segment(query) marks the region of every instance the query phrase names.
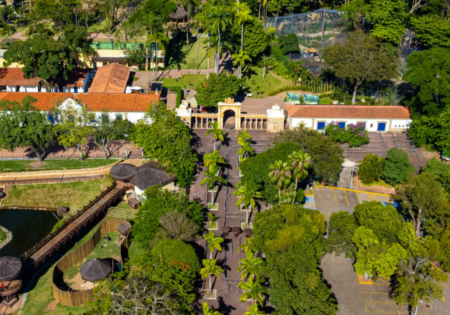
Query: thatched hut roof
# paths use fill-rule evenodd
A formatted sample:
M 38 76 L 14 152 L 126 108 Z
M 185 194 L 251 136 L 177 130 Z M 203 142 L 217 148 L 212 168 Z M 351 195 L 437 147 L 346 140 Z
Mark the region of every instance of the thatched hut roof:
M 57 216 L 61 218 L 65 215 L 64 214 L 68 212 L 69 210 L 69 208 L 67 207 L 61 206 L 57 208 Z
M 242 231 L 243 230 L 239 227 L 233 227 L 232 229 L 232 233 L 236 236 L 240 234 Z
M 178 5 L 176 12 L 172 13 L 169 14 L 169 18 L 173 20 L 182 20 L 186 18 L 187 17 L 187 13 L 185 9 L 183 7 L 179 6 Z
M 18 258 L 7 256 L 3 257 L 0 257 L 0 281 L 9 281 L 17 279 L 19 277 L 22 267 L 22 263 Z
M 116 165 L 111 168 L 110 173 L 112 177 L 116 180 L 123 181 L 127 181 L 129 180 L 137 174 L 138 170 L 138 168 L 134 165 L 127 163 L 122 163 Z
M 117 229 L 118 233 L 122 235 L 123 236 L 125 236 L 129 234 L 130 232 L 130 225 L 128 223 L 124 222 L 122 223 L 121 223 Z
M 246 237 L 250 237 L 252 234 L 252 229 L 248 228 L 245 228 L 243 232 Z
M 156 162 L 148 162 L 139 167 L 136 175 L 132 178 L 130 182 L 141 190 L 145 190 L 150 187 L 156 185 L 160 185 L 164 186 L 176 180 L 176 176 L 171 176 L 165 172 L 165 168 L 159 167 Z
M 80 269 L 80 273 L 83 280 L 93 282 L 104 279 L 110 275 L 113 271 L 112 268 L 112 264 L 111 260 L 101 259 L 94 258 L 94 259 L 89 260 L 82 265 Z

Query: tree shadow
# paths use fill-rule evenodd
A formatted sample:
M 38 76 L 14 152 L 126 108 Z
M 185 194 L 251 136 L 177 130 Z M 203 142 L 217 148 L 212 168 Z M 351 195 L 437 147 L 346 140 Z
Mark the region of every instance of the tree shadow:
M 176 32 L 170 41 L 168 47 L 167 52 L 167 61 L 166 68 L 176 67 L 177 69 L 181 69 L 181 65 L 186 63 L 186 59 L 187 53 L 182 49 L 186 43 L 186 39 L 181 36 L 181 32 Z
M 236 310 L 236 308 L 231 305 L 226 304 L 222 296 L 219 296 L 218 299 L 218 307 L 217 309 L 221 314 L 225 315 L 229 315 L 234 310 Z

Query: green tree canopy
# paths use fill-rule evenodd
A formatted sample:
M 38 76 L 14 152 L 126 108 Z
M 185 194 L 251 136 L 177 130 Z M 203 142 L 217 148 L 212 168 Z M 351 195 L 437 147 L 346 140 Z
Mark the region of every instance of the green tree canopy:
M 407 15 L 405 11 L 405 0 L 373 0 L 369 2 L 371 5 L 367 12 L 367 19 L 373 26 L 370 32 L 374 36 L 380 38 L 385 41 L 398 45 L 400 43 L 405 32 L 405 19 Z
M 410 163 L 409 158 L 407 153 L 400 149 L 396 148 L 391 148 L 393 149 L 388 150 L 385 161 L 385 167 L 382 173 L 382 178 L 387 182 L 393 185 L 397 185 L 399 183 L 405 183 L 408 179 L 409 176 L 413 174 L 415 170 L 414 166 Z
M 428 15 L 411 16 L 410 23 L 414 31 L 416 36 L 419 40 L 422 45 L 428 49 L 441 47 L 442 48 L 450 48 L 450 25 L 448 19 L 443 16 L 436 14 L 426 14 Z
M 157 158 L 160 164 L 167 167 L 167 171 L 173 173 L 177 176 L 178 184 L 182 187 L 189 187 L 194 177 L 194 173 L 196 169 L 197 156 L 193 151 L 191 144 L 192 137 L 188 126 L 178 118 L 173 111 L 168 110 L 165 103 L 161 102 L 149 108 L 148 116 L 151 121 L 151 125 L 144 121 L 140 121 L 136 124 L 134 136 L 134 140 L 136 144 L 143 148 L 146 154 L 153 158 Z
M 0 109 L 2 112 L 0 116 L 0 127 L 2 131 L 2 135 L 0 138 L 0 147 L 7 150 L 12 151 L 19 147 L 25 147 L 29 146 L 41 162 L 42 156 L 51 142 L 55 139 L 53 127 L 47 119 L 46 115 L 34 107 L 34 103 L 38 100 L 30 96 L 26 96 L 21 102 L 5 100 L 0 101 Z
M 329 248 L 328 252 L 334 252 L 338 254 L 345 253 L 345 257 L 353 258 L 355 254 L 356 248 L 352 240 L 355 231 L 359 225 L 354 215 L 352 215 L 345 211 L 339 211 L 341 212 L 333 213 L 330 217 L 328 231 L 329 235 L 327 240 Z
M 364 82 L 388 80 L 396 76 L 398 63 L 398 57 L 393 54 L 392 50 L 388 49 L 380 41 L 373 37 L 366 35 L 361 31 L 350 32 L 344 41 L 335 43 L 325 49 L 324 54 L 325 67 L 338 77 L 348 81 L 353 88 L 353 93 L 352 104 L 355 104 L 356 94 L 358 89 Z
M 448 199 L 448 194 L 450 194 L 450 165 L 447 163 L 438 161 L 436 158 L 432 158 L 434 159 L 429 160 L 423 169 L 422 168 L 423 172 L 433 175 L 434 179 L 440 183 L 445 190 L 447 194 L 447 200 L 450 199 L 449 197 Z
M 375 154 L 368 153 L 364 158 L 362 162 L 360 163 L 358 173 L 359 179 L 365 184 L 370 184 L 379 181 L 381 178 L 381 174 L 384 169 L 385 159 Z
M 54 23 L 55 27 L 59 29 L 61 34 L 63 29 L 70 25 L 75 25 L 75 16 L 73 8 L 81 5 L 77 0 L 36 0 L 33 9 L 32 14 L 36 19 L 41 20 L 50 19 Z
M 274 143 L 294 143 L 305 153 L 311 157 L 312 173 L 318 180 L 331 184 L 336 183 L 339 179 L 339 175 L 341 171 L 341 166 L 344 160 L 343 153 L 341 146 L 328 137 L 324 137 L 323 134 L 303 126 L 301 126 L 292 130 L 285 130 L 274 138 Z
M 163 215 L 172 211 L 175 211 L 186 214 L 187 217 L 195 222 L 199 226 L 201 226 L 203 220 L 202 209 L 203 211 L 203 206 L 194 201 L 190 201 L 187 195 L 181 192 L 177 193 L 173 193 L 163 189 L 161 185 L 155 185 L 146 190 L 145 194 L 146 198 L 142 205 L 140 206 L 136 215 L 135 223 L 132 228 L 135 241 L 140 243 L 143 245 L 149 245 L 149 243 L 155 236 L 161 225 L 159 221 Z
M 431 116 L 437 116 L 450 105 L 450 64 L 448 61 L 450 58 L 450 50 L 442 48 L 432 48 L 434 49 L 411 53 L 407 58 L 408 69 L 402 78 L 409 83 L 417 90 L 413 97 L 409 100 L 409 104 L 416 116 L 424 115 Z
M 215 108 L 218 102 L 224 102 L 226 98 L 234 97 L 239 91 L 242 81 L 233 75 L 227 75 L 224 71 L 220 74 L 210 74 L 208 79 L 202 82 L 197 88 L 197 92 L 196 99 L 199 104 L 206 107 L 210 107 Z
M 199 273 L 200 269 L 200 263 L 194 248 L 190 245 L 180 240 L 173 239 L 171 240 L 162 241 L 151 250 L 152 254 L 159 257 L 169 265 L 175 265 L 186 270 L 187 273 L 192 273 L 193 278 Z

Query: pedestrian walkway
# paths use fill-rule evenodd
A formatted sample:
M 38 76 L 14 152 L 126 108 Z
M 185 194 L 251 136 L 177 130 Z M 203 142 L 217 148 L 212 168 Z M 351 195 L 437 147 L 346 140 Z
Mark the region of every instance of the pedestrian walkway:
M 316 186 L 313 189 L 315 208 L 328 217 L 333 213 L 341 211 L 346 211 L 353 214 L 355 206 L 364 202 L 365 201 L 378 201 L 386 204 L 393 203 L 392 195 L 368 192 L 366 191 L 361 191 L 336 187 Z

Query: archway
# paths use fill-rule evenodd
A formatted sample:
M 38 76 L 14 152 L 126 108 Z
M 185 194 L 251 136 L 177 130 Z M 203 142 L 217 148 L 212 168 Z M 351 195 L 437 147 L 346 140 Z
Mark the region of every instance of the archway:
M 224 110 L 222 120 L 223 118 L 223 125 L 222 123 L 223 128 L 227 128 L 236 129 L 236 114 L 234 110 L 229 109 L 225 111 Z

